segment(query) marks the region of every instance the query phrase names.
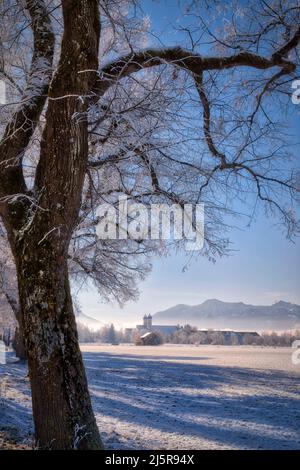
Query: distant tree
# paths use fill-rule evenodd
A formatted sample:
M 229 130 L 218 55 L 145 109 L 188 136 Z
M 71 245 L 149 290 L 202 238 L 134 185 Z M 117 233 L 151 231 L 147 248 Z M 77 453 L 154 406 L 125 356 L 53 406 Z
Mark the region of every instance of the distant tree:
M 107 336 L 108 342 L 112 343 L 112 344 L 116 342 L 116 333 L 115 328 L 113 324 L 111 324 L 108 331 L 108 338 Z
M 133 337 L 133 331 L 129 330 L 130 329 L 125 329 L 123 332 L 122 338 L 121 341 L 125 343 L 130 343 L 134 342 Z
M 213 332 L 211 335 L 211 344 L 214 345 L 224 345 L 225 343 L 224 334 L 221 332 Z
M 130 338 L 130 342 L 135 343 L 133 344 L 137 344 L 140 339 L 141 333 L 136 329 L 134 329 L 131 334 Z
M 207 336 L 205 332 L 203 332 L 199 331 L 198 334 L 198 340 L 199 344 L 206 344 L 207 342 Z
M 84 343 L 95 342 L 97 337 L 97 333 L 92 331 L 86 326 L 80 323 L 77 323 L 77 327 L 79 342 Z
M 198 332 L 195 332 L 190 334 L 188 339 L 190 344 L 200 344 L 200 336 Z

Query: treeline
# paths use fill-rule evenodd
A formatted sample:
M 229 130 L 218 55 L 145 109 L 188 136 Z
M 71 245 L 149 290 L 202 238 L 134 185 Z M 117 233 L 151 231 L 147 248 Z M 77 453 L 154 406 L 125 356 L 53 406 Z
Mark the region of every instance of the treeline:
M 82 343 L 91 343 L 95 342 L 115 344 L 116 343 L 128 343 L 133 342 L 131 335 L 125 334 L 124 330 L 117 330 L 113 324 L 105 326 L 100 329 L 96 331 L 91 330 L 86 326 L 78 322 L 77 326 L 79 341 Z
M 272 346 L 291 347 L 292 343 L 295 341 L 300 339 L 300 330 L 296 330 L 292 333 L 288 332 L 281 333 L 279 334 L 275 332 L 269 333 L 262 333 L 262 334 L 258 339 L 256 343 L 251 343 L 266 346 Z
M 186 324 L 184 327 L 180 328 L 170 336 L 160 335 L 164 343 L 179 344 L 186 344 L 203 345 L 207 344 L 216 345 L 248 345 L 290 347 L 295 340 L 300 339 L 300 330 L 292 333 L 288 332 L 280 333 L 273 332 L 269 333 L 265 332 L 258 336 L 247 333 L 243 335 L 233 332 L 225 332 L 210 330 L 204 332 L 196 328 Z M 104 327 L 94 332 L 84 325 L 79 323 L 78 326 L 79 341 L 82 343 L 94 342 L 115 344 L 122 343 L 130 343 L 139 344 L 140 333 L 135 330 L 131 332 L 116 329 L 113 324 Z
M 200 331 L 195 327 L 187 325 L 180 329 L 179 329 L 169 337 L 166 341 L 175 344 L 192 344 L 199 345 L 203 344 L 220 345 L 249 345 L 290 347 L 294 341 L 300 338 L 300 331 L 278 333 L 274 332 L 264 332 L 258 336 L 251 334 L 243 334 L 232 332 L 224 332 L 211 330 L 205 331 Z

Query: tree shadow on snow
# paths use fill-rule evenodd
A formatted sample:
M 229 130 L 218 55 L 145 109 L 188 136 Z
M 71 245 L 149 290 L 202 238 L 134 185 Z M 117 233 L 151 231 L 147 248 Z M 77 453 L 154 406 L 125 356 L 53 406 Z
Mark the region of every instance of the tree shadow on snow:
M 300 408 L 299 375 L 273 370 L 257 370 L 244 368 L 172 362 L 180 357 L 157 357 L 110 354 L 110 353 L 83 353 L 95 412 L 100 424 L 100 430 L 105 429 L 107 420 L 111 422 L 116 431 L 113 443 L 108 435 L 106 445 L 115 448 L 167 448 L 171 437 L 173 449 L 178 438 L 178 448 L 183 448 L 183 439 L 192 448 L 194 442 L 209 441 L 211 446 L 251 449 L 300 449 Z M 32 420 L 30 404 L 30 393 L 26 367 L 22 362 L 0 366 L 0 380 L 2 385 L 16 390 L 16 395 L 3 393 L 0 399 L 0 429 L 12 434 L 18 431 L 23 437 L 32 431 Z M 130 426 L 130 433 L 124 432 Z M 143 435 L 144 429 L 147 435 Z
M 29 436 L 33 430 L 33 424 L 31 406 L 31 397 L 26 364 L 21 362 L 15 362 L 2 365 L 0 365 L 0 433 L 6 436 L 7 438 L 17 442 Z
M 83 353 L 95 412 L 137 427 L 144 426 L 150 431 L 158 430 L 163 433 L 177 433 L 191 438 L 206 439 L 219 446 L 255 449 L 300 449 L 300 394 L 296 395 L 297 380 L 299 385 L 299 376 L 281 371 L 259 370 L 243 368 L 181 363 L 172 362 L 172 357 L 167 357 L 168 361 L 163 361 L 161 357 L 138 356 L 128 355 L 124 356 L 107 353 Z M 127 443 L 126 448 L 135 448 L 138 444 L 133 441 Z

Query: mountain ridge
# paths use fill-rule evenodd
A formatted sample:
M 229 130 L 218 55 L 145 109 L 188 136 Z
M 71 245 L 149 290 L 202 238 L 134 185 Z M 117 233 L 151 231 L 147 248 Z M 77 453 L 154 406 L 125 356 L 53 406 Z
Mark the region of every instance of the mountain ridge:
M 96 319 L 81 312 L 80 312 L 75 315 L 76 321 L 76 322 L 81 324 L 85 326 L 94 331 L 96 331 L 102 328 L 102 327 L 106 325 L 101 321 Z
M 216 299 L 209 299 L 200 304 L 196 305 L 179 304 L 162 311 L 156 312 L 153 316 L 153 323 L 166 323 L 170 324 L 170 322 L 184 324 L 188 323 L 203 328 L 207 328 L 260 329 L 269 329 L 280 330 L 285 329 L 300 328 L 300 306 L 292 303 L 280 300 L 271 305 L 257 305 L 247 304 L 243 302 L 227 302 Z

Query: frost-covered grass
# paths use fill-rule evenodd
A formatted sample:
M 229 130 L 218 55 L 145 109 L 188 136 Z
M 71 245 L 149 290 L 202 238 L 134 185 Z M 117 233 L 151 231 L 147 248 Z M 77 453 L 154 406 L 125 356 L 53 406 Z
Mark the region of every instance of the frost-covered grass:
M 107 448 L 122 449 L 300 449 L 300 366 L 294 366 L 291 361 L 291 350 L 287 348 L 277 348 L 201 346 L 169 346 L 149 347 L 94 345 L 83 345 L 83 351 L 96 418 Z M 12 364 L 0 367 L 1 381 L 0 418 L 0 430 L 9 427 L 21 442 L 32 432 L 29 388 L 25 365 Z

